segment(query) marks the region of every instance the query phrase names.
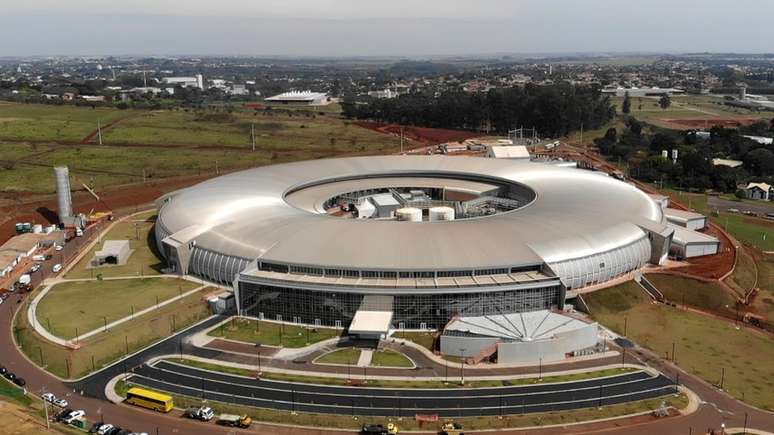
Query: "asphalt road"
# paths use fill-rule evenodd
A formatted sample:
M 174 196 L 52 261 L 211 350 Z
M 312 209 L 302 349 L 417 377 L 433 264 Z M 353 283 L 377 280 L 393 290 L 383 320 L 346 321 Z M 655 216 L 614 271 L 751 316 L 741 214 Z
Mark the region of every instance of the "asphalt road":
M 774 213 L 774 202 L 767 201 L 747 202 L 740 202 L 727 200 L 712 196 L 708 196 L 708 204 L 711 209 L 716 209 L 721 211 L 725 211 L 730 208 L 733 208 L 742 211 L 750 210 L 759 214 L 760 215 L 764 215 L 767 213 Z
M 653 377 L 644 371 L 606 378 L 565 383 L 478 389 L 432 390 L 405 390 L 334 386 L 317 386 L 260 380 L 207 371 L 166 362 L 161 362 L 153 366 L 145 366 L 135 369 L 131 379 L 133 383 L 178 394 L 235 404 L 284 410 L 348 415 L 387 416 L 413 416 L 417 414 L 437 414 L 441 416 L 482 416 L 564 410 L 619 403 L 661 396 L 675 392 L 673 381 L 661 375 Z

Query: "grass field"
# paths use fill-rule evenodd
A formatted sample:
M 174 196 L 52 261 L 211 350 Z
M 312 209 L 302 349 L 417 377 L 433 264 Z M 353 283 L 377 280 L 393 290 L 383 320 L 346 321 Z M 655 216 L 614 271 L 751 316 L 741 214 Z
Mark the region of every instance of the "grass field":
M 82 341 L 80 349 L 72 350 L 53 344 L 34 332 L 27 322 L 26 310 L 31 299 L 27 298 L 16 317 L 13 332 L 17 344 L 30 360 L 56 375 L 65 378 L 78 378 L 117 360 L 127 353 L 132 353 L 162 339 L 179 330 L 206 318 L 210 315 L 209 308 L 201 298 L 207 288 L 170 305 L 120 325 L 103 334 L 99 334 Z
M 664 295 L 667 299 L 680 305 L 684 304 L 727 316 L 734 317 L 736 312 L 736 299 L 716 283 L 707 283 L 692 279 L 669 275 L 657 274 L 648 274 L 647 279 L 653 283 Z
M 307 328 L 301 326 L 234 317 L 228 322 L 212 330 L 207 334 L 213 337 L 224 338 L 253 344 L 258 343 L 264 345 L 297 348 L 342 335 L 343 330 L 330 328 Z
M 758 263 L 760 293 L 754 298 L 753 308 L 760 314 L 764 315 L 770 320 L 774 320 L 774 254 L 765 255 L 761 254 Z
M 74 188 L 80 188 L 80 181 L 89 183 L 98 191 L 110 186 L 141 182 L 145 171 L 146 180 L 162 179 L 173 176 L 215 174 L 217 169 L 221 172 L 275 163 L 338 156 L 395 153 L 399 148 L 399 138 L 362 128 L 340 118 L 335 107 L 318 110 L 303 109 L 257 112 L 237 110 L 232 113 L 189 110 L 129 111 L 109 108 L 93 109 L 68 106 L 55 106 L 2 103 L 0 107 L 0 190 L 53 194 L 54 186 L 51 165 L 70 165 Z M 113 120 L 122 119 L 113 128 L 103 131 L 103 146 L 74 144 L 94 130 L 98 118 L 105 124 Z M 251 128 L 254 123 L 256 150 L 252 151 Z
M 57 106 L 49 105 L 6 103 L 0 103 L 0 140 L 15 140 L 19 141 L 30 140 L 55 141 L 79 141 L 96 129 L 98 120 L 104 125 L 115 120 L 134 115 L 134 111 L 126 111 L 110 108 L 99 108 L 79 107 L 68 105 Z
M 414 366 L 411 360 L 402 354 L 391 350 L 378 350 L 372 355 L 371 366 L 378 367 L 389 367 L 410 368 Z
M 37 309 L 37 320 L 47 330 L 60 338 L 69 339 L 76 337 L 76 329 L 80 335 L 100 328 L 106 324 L 125 317 L 198 287 L 199 284 L 179 279 L 157 278 L 139 278 L 133 279 L 82 281 L 65 282 L 55 285 L 41 301 Z M 108 303 L 100 303 L 100 301 L 111 301 Z
M 639 344 L 662 356 L 670 355 L 674 344 L 677 365 L 713 384 L 718 384 L 721 378 L 721 369 L 725 369 L 724 387 L 730 394 L 755 406 L 774 411 L 774 365 L 767 363 L 774 360 L 774 341 L 765 335 L 745 328 L 737 330 L 732 322 L 725 322 L 709 317 L 688 312 L 665 305 L 652 303 L 635 283 L 631 282 L 584 296 L 594 318 L 616 332 L 622 334 L 625 321 L 627 325 L 627 336 Z
M 130 217 L 124 221 L 115 224 L 111 230 L 101 238 L 101 242 L 97 244 L 64 276 L 69 279 L 84 278 L 93 278 L 99 275 L 106 277 L 131 276 L 149 276 L 161 274 L 163 263 L 156 254 L 155 239 L 153 228 L 155 220 L 155 210 Z M 95 252 L 101 250 L 105 240 L 129 240 L 130 247 L 133 251 L 126 264 L 103 266 L 96 268 L 88 268 L 89 264 L 93 257 Z
M 319 364 L 331 364 L 350 365 L 355 366 L 357 363 L 360 356 L 361 350 L 357 348 L 348 347 L 346 348 L 341 348 L 323 355 L 315 360 L 314 363 Z
M 465 418 L 454 419 L 454 421 L 462 424 L 466 430 L 496 429 L 564 424 L 614 417 L 655 410 L 664 403 L 669 406 L 681 409 L 688 405 L 687 397 L 681 394 L 677 396 L 670 395 L 665 397 L 602 407 L 556 412 L 514 415 L 504 415 L 502 419 L 489 417 Z M 350 416 L 340 416 L 324 414 L 299 413 L 291 414 L 287 412 L 241 406 L 209 401 L 207 405 L 212 407 L 216 413 L 247 414 L 257 421 L 306 426 L 360 430 L 364 421 L 386 423 L 387 418 L 379 420 L 379 418 L 355 419 Z M 440 427 L 441 423 L 420 425 L 413 418 L 405 418 L 397 423 L 401 431 L 414 430 L 433 430 Z M 190 406 L 201 406 L 201 398 L 173 394 L 175 406 L 183 409 Z
M 653 121 L 663 118 L 679 119 L 684 118 L 705 118 L 709 119 L 716 118 L 751 117 L 765 119 L 770 118 L 770 113 L 754 111 L 722 105 L 722 98 L 718 97 L 690 95 L 691 96 L 671 96 L 672 105 L 666 109 L 660 109 L 658 97 L 631 97 L 631 115 L 642 121 Z M 617 113 L 622 114 L 623 97 L 615 97 L 611 99 L 616 109 Z

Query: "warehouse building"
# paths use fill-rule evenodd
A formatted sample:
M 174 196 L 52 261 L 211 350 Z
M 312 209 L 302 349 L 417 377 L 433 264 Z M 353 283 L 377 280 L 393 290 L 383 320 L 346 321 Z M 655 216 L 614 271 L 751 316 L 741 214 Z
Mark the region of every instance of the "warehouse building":
M 312 106 L 320 106 L 330 104 L 335 101 L 325 93 L 306 91 L 291 91 L 266 98 L 265 101 L 284 104 L 304 104 Z
M 699 232 L 690 230 L 678 225 L 670 225 L 674 230 L 674 234 L 670 248 L 670 255 L 680 260 L 688 258 L 718 254 L 720 247 L 720 241 L 715 237 Z
M 672 224 L 686 228 L 690 230 L 700 230 L 706 228 L 707 224 L 707 217 L 701 214 L 689 211 L 672 208 L 665 208 L 664 213 L 667 221 Z

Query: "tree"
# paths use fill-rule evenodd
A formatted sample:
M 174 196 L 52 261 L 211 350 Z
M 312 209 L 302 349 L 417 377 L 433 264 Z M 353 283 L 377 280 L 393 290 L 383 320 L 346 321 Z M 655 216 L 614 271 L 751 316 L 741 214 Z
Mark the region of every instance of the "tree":
M 671 103 L 671 99 L 668 94 L 663 94 L 659 100 L 659 105 L 661 108 L 665 110 L 670 107 Z
M 622 105 L 622 111 L 623 113 L 628 115 L 630 113 L 631 109 L 631 102 L 630 97 L 628 92 L 626 92 L 625 95 Z
M 747 153 L 743 159 L 744 165 L 753 175 L 762 176 L 769 176 L 774 173 L 774 152 L 764 148 L 757 148 Z
M 735 195 L 738 199 L 742 199 L 746 198 L 746 193 L 744 189 L 737 189 L 735 193 Z

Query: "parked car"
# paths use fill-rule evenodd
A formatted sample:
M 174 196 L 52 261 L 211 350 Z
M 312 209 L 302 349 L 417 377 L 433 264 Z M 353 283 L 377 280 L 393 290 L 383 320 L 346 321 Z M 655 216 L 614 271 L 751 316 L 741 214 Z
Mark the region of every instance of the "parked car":
M 60 251 L 63 250 L 63 247 L 64 246 L 56 244 L 58 245 L 55 245 L 55 249 L 56 251 Z
M 74 411 L 70 408 L 66 408 L 61 411 L 55 415 L 55 421 L 63 421 L 69 414 L 73 412 Z
M 439 435 L 464 435 L 463 426 L 457 423 L 453 422 L 448 422 L 443 424 L 440 431 L 439 430 Z
M 0 375 L 4 375 L 3 376 L 7 373 L 7 369 L 5 367 L 1 366 L 0 367 Z
M 31 267 L 29 272 L 32 273 L 34 273 L 40 270 L 41 266 L 38 262 Z
M 13 381 L 16 377 L 16 375 L 14 373 L 10 372 L 6 372 L 4 375 L 4 377 L 10 381 Z
M 16 385 L 20 387 L 24 387 L 26 385 L 26 381 L 22 378 L 20 377 L 16 377 L 13 381 Z
M 105 435 L 115 427 L 111 424 L 102 424 L 98 429 L 96 433 L 100 435 Z
M 53 404 L 61 408 L 66 408 L 69 404 L 67 400 L 57 398 Z
M 62 269 L 62 265 L 58 263 L 52 267 L 52 272 L 57 273 L 61 271 Z
M 68 406 L 68 402 L 66 400 L 57 398 L 53 393 L 46 393 L 41 396 L 41 399 L 45 401 L 61 408 L 65 408 Z
M 73 411 L 65 417 L 62 421 L 67 424 L 70 424 L 77 419 L 86 415 L 85 411 L 81 410 L 75 410 L 77 411 Z
M 35 261 L 42 261 L 46 260 L 46 257 L 43 255 L 33 255 L 32 258 Z
M 726 210 L 730 213 L 739 213 L 739 210 L 735 208 L 729 208 Z

